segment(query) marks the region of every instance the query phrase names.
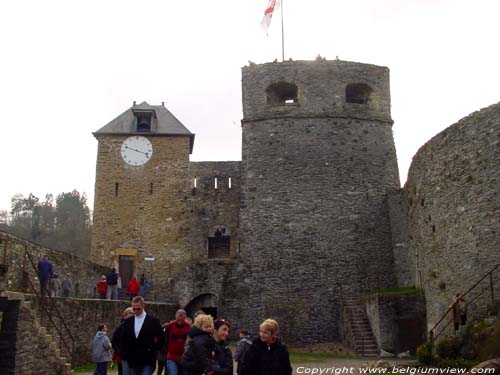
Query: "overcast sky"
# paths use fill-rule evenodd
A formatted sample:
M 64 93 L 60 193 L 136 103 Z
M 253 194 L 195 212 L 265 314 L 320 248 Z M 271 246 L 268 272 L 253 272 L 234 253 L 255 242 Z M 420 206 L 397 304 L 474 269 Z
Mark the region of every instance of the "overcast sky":
M 1 120 L 0 147 L 2 158 L 0 184 L 0 209 L 10 209 L 10 200 L 15 193 L 27 195 L 32 192 L 43 200 L 46 193 L 58 194 L 76 189 L 87 194 L 92 209 L 97 142 L 91 134 L 131 106 L 133 101 L 164 104 L 196 137 L 192 160 L 241 160 L 241 67 L 251 62 L 262 63 L 281 58 L 281 28 L 279 14 L 275 14 L 267 37 L 259 25 L 268 0 L 230 0 L 150 1 L 104 0 L 94 1 L 12 0 L 0 2 L 0 98 Z M 319 54 L 324 57 L 386 66 L 390 68 L 393 127 L 402 184 L 406 181 L 407 170 L 416 151 L 434 135 L 473 111 L 500 101 L 500 0 L 284 0 L 285 59 L 312 60 Z

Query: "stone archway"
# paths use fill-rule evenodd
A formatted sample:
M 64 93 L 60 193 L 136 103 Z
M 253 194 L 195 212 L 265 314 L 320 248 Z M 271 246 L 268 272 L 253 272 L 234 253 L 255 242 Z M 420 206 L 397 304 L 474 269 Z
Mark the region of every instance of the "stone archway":
M 186 312 L 188 317 L 194 317 L 194 314 L 198 311 L 202 311 L 206 314 L 211 315 L 215 319 L 218 315 L 218 297 L 214 294 L 208 293 L 204 293 L 206 294 L 201 294 L 191 300 L 185 307 Z

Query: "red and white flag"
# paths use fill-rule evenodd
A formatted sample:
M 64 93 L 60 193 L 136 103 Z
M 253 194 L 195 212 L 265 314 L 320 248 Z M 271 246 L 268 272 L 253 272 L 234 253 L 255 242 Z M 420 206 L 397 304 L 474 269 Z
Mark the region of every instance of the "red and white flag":
M 271 22 L 272 17 L 274 10 L 278 8 L 280 4 L 280 0 L 269 0 L 267 7 L 264 13 L 264 16 L 261 22 L 261 27 L 267 32 L 268 29 Z

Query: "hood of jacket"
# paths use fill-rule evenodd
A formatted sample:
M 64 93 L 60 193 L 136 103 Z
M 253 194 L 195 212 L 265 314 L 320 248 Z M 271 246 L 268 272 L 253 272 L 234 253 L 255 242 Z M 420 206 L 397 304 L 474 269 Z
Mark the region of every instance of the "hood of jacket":
M 188 332 L 188 336 L 191 338 L 193 338 L 200 335 L 207 335 L 208 333 L 203 331 L 197 327 L 193 325 L 192 324 Z

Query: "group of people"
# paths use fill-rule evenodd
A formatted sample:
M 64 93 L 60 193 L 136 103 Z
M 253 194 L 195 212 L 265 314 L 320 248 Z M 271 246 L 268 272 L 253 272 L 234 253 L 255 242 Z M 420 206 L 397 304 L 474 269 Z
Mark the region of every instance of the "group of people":
M 61 278 L 57 273 L 54 272 L 54 268 L 52 262 L 49 260 L 47 255 L 44 255 L 42 259 L 40 259 L 37 266 L 38 270 L 38 276 L 40 281 L 41 291 L 40 291 L 42 296 L 47 294 L 53 297 L 69 297 L 71 292 L 73 288 L 73 284 L 71 279 L 68 274 Z
M 178 310 L 175 315 L 175 319 L 162 325 L 159 319 L 146 312 L 144 300 L 140 295 L 132 299 L 132 306 L 126 309 L 119 325 L 114 332 L 111 340 L 106 336 L 107 328 L 105 324 L 100 324 L 92 345 L 92 358 L 97 363 L 94 375 L 107 375 L 107 361 L 117 360 L 119 375 L 152 375 L 157 367 L 157 375 L 162 375 L 164 368 L 167 375 L 233 375 L 233 354 L 227 343 L 231 328 L 230 321 L 220 318 L 215 320 L 209 315 L 199 312 L 195 316 L 193 324 L 184 310 Z M 237 373 L 241 375 L 290 375 L 292 371 L 287 348 L 278 339 L 279 330 L 278 323 L 271 319 L 266 319 L 259 327 L 259 336 L 252 341 L 247 331 L 241 329 L 240 337 L 234 358 L 237 363 Z
M 117 273 L 115 268 L 114 268 L 106 275 L 102 275 L 96 285 L 96 291 L 100 299 L 117 300 L 122 289 L 122 282 L 121 275 Z M 134 275 L 127 285 L 127 293 L 131 300 L 136 296 L 144 296 L 150 288 L 150 285 L 144 273 L 142 275 L 139 282 Z

